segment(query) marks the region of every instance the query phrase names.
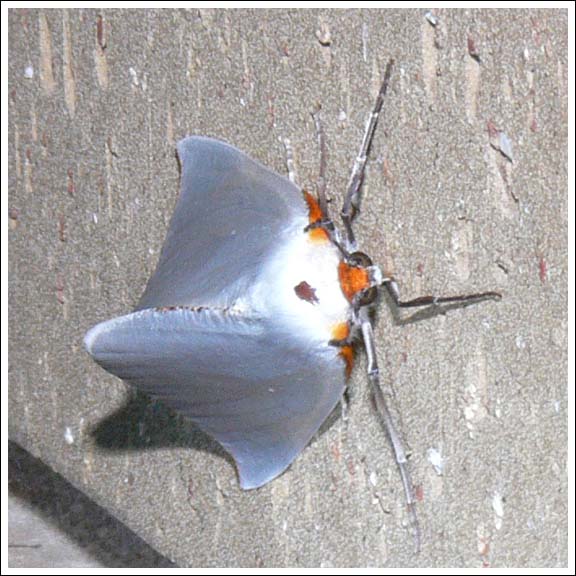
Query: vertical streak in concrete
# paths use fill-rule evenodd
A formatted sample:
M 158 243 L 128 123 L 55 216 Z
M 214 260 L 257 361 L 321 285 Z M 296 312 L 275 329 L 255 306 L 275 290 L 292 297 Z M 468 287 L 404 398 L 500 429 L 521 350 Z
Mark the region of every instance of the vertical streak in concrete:
M 19 181 L 22 176 L 22 164 L 20 152 L 20 133 L 18 123 L 14 123 L 14 152 L 15 166 L 16 176 Z
M 40 79 L 41 85 L 46 95 L 51 95 L 55 88 L 56 84 L 53 73 L 52 56 L 51 42 L 49 26 L 44 12 L 39 13 L 39 41 L 40 63 Z
M 436 72 L 437 68 L 437 50 L 435 44 L 435 28 L 424 18 L 421 27 L 422 68 L 423 79 L 425 88 L 429 101 L 434 102 L 436 95 L 437 76 Z
M 104 90 L 108 89 L 108 67 L 106 53 L 107 42 L 106 37 L 106 23 L 102 15 L 98 15 L 96 25 L 96 44 L 93 53 L 97 80 L 100 88 Z
M 107 206 L 108 204 L 108 215 L 112 217 L 113 202 L 112 183 L 113 173 L 112 175 L 113 170 L 112 137 L 109 137 L 105 145 L 106 176 Z
M 65 102 L 71 117 L 73 117 L 75 113 L 76 99 L 76 94 L 74 74 L 72 64 L 73 59 L 70 28 L 69 17 L 69 13 L 66 9 L 62 11 L 63 19 L 63 70 L 64 92 Z
M 38 131 L 37 116 L 36 111 L 35 104 L 32 103 L 30 113 L 30 132 L 31 138 L 33 142 L 38 142 Z
M 481 71 L 479 62 L 471 56 L 466 58 L 465 67 L 465 80 L 466 84 L 465 89 L 465 102 L 466 114 L 468 122 L 472 123 L 476 120 L 477 110 L 477 103 Z
M 25 153 L 24 168 L 24 184 L 25 190 L 27 194 L 32 194 L 33 190 L 32 174 L 31 153 L 29 148 L 27 148 Z

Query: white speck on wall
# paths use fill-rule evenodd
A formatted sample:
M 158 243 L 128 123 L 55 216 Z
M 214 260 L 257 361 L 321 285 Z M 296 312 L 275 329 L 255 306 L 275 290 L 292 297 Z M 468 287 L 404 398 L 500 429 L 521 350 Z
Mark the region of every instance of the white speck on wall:
M 513 156 L 512 143 L 510 139 L 505 132 L 500 132 L 499 137 L 499 147 L 501 152 L 511 161 L 513 161 Z
M 66 427 L 64 433 L 64 437 L 65 441 L 68 445 L 72 445 L 74 442 L 75 438 L 71 428 L 70 427 Z
M 325 22 L 321 22 L 319 29 L 316 30 L 315 35 L 319 42 L 323 46 L 330 46 L 332 42 L 331 38 L 331 34 L 329 26 Z
M 25 69 L 24 73 L 24 77 L 28 79 L 32 79 L 34 76 L 34 68 L 31 66 L 27 66 Z
M 338 118 L 339 121 L 343 122 L 347 119 L 347 115 L 345 111 L 343 110 L 342 109 L 339 113 Z
M 498 405 L 495 407 L 494 414 L 496 418 L 501 418 L 502 414 L 502 411 L 500 406 Z
M 513 146 L 510 138 L 504 131 L 497 129 L 491 122 L 489 130 L 489 139 L 491 147 L 500 152 L 511 162 L 513 162 Z
M 132 82 L 134 86 L 139 86 L 139 81 L 137 72 L 134 67 L 129 67 L 129 72 Z
M 427 458 L 430 463 L 433 467 L 435 471 L 438 475 L 442 475 L 444 467 L 444 459 L 441 452 L 441 448 L 438 449 L 434 448 L 429 448 L 427 451 Z
M 495 516 L 494 521 L 495 529 L 500 530 L 502 526 L 502 520 L 504 513 L 503 504 L 503 500 L 502 496 L 499 492 L 495 492 L 492 499 L 492 506 Z
M 425 13 L 425 17 L 432 26 L 436 27 L 438 23 L 439 20 L 438 19 L 431 11 L 429 11 Z
M 369 480 L 371 485 L 375 487 L 377 485 L 378 481 L 378 477 L 375 471 L 372 471 L 369 476 Z
M 518 335 L 515 340 L 516 346 L 519 349 L 525 349 L 526 345 L 525 339 L 520 335 Z

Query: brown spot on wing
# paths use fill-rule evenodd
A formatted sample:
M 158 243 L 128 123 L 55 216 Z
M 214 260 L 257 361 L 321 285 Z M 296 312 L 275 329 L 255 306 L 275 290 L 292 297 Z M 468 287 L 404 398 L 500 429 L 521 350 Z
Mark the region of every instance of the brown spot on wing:
M 312 304 L 316 304 L 320 301 L 316 295 L 316 289 L 310 286 L 306 281 L 301 281 L 298 285 L 294 287 L 294 291 L 299 298 L 308 302 Z

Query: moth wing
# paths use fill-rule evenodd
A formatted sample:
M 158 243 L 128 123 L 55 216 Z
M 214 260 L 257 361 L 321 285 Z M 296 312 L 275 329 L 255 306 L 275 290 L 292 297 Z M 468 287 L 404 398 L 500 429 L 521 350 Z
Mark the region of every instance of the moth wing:
M 88 333 L 85 340 L 86 347 L 95 360 L 105 369 L 150 394 L 197 423 L 201 429 L 213 436 L 234 458 L 238 468 L 241 486 L 245 489 L 260 487 L 283 472 L 306 445 L 338 402 L 345 387 L 344 364 L 331 347 L 315 350 L 306 349 L 299 341 L 268 321 L 252 320 L 235 314 L 209 309 L 148 310 L 140 311 L 99 324 Z
M 252 285 L 267 257 L 280 246 L 287 230 L 296 218 L 302 218 L 303 228 L 307 223 L 307 208 L 300 190 L 287 179 L 271 171 L 234 147 L 220 141 L 203 137 L 189 137 L 179 142 L 178 151 L 182 166 L 181 190 L 156 270 L 149 282 L 136 309 L 142 309 L 160 306 L 187 306 L 191 305 L 226 306 L 231 304 Z

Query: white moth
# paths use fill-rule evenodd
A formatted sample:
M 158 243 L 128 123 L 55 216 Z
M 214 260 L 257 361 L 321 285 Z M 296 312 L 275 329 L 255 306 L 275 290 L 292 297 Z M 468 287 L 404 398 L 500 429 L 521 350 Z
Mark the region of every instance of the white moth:
M 414 496 L 405 453 L 380 388 L 370 312 L 381 286 L 386 288 L 397 306 L 420 306 L 495 298 L 495 293 L 439 298 L 429 296 L 401 303 L 395 281 L 384 276 L 365 254 L 357 250 L 352 228 L 369 149 L 393 67 L 389 61 L 378 98 L 368 121 L 359 154 L 355 162 L 342 213 L 344 232 L 340 233 L 329 218 L 324 188 L 325 142 L 318 114 L 314 114 L 322 157 L 317 198 L 225 143 L 204 137 L 187 137 L 177 145 L 182 166 L 181 191 L 156 270 L 134 312 L 97 325 L 85 335 L 86 349 L 102 367 L 148 394 L 157 397 L 214 437 L 235 459 L 242 489 L 258 488 L 281 474 L 304 448 L 342 397 L 352 367 L 354 341 L 362 338 L 367 354 L 369 379 L 399 466 L 418 546 L 419 534 L 414 508 Z

